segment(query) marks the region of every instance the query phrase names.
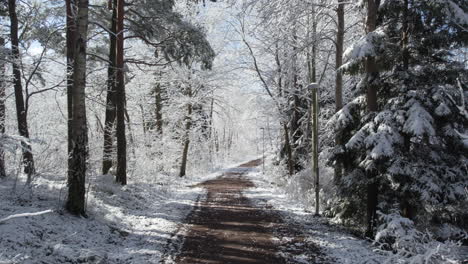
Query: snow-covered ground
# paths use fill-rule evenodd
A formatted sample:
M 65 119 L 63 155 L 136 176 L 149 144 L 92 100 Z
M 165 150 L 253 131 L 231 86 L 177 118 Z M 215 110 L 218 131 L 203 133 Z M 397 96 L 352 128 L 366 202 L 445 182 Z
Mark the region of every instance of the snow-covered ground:
M 15 192 L 13 179 L 0 181 L 0 264 L 15 263 L 157 263 L 164 259 L 167 264 L 182 246 L 184 234 L 181 223 L 199 199 L 204 199 L 205 190 L 193 186 L 199 182 L 213 178 L 224 172 L 246 172 L 248 176 L 257 186 L 246 191 L 245 196 L 256 202 L 258 206 L 273 208 L 280 213 L 286 221 L 303 232 L 301 236 L 306 238 L 305 243 L 318 245 L 325 256 L 321 258 L 330 263 L 403 263 L 391 257 L 389 253 L 380 251 L 370 243 L 344 232 L 329 224 L 327 219 L 314 216 L 310 209 L 290 197 L 285 189 L 277 186 L 271 175 L 263 174 L 260 168 L 234 168 L 241 163 L 228 165 L 229 169 L 219 170 L 204 176 L 193 176 L 183 179 L 177 178 L 172 181 L 167 180 L 150 183 L 131 181 L 128 186 L 122 187 L 113 183 L 112 177 L 103 176 L 91 178 L 87 198 L 89 218 L 81 218 L 70 215 L 63 211 L 63 201 L 66 189 L 63 177 L 43 176 L 35 180 L 31 190 L 25 189 L 23 184 L 17 184 Z M 307 259 L 307 256 L 295 256 L 296 260 Z M 285 236 L 280 239 L 288 240 L 294 238 Z
M 283 216 L 284 220 L 293 225 L 299 226 L 307 238 L 308 242 L 319 246 L 322 250 L 328 263 L 344 263 L 348 264 L 355 263 L 383 263 L 385 260 L 385 256 L 377 252 L 370 243 L 346 233 L 338 231 L 329 225 L 326 219 L 319 217 L 315 217 L 313 213 L 301 206 L 276 185 L 272 184 L 272 180 L 260 171 L 252 171 L 247 176 L 255 183 L 256 187 L 244 192 L 245 196 L 258 203 L 257 205 L 263 207 L 274 207 Z M 284 237 L 285 240 L 293 238 Z
M 376 263 L 385 263 L 389 264 L 400 263 L 468 263 L 467 255 L 467 247 L 454 247 L 450 249 L 453 255 L 445 262 L 435 261 L 430 261 L 430 257 L 426 259 L 430 254 L 421 257 L 405 258 L 387 251 L 380 250 L 370 242 L 357 237 L 333 225 L 330 220 L 324 217 L 316 217 L 313 206 L 303 204 L 307 200 L 304 196 L 298 199 L 298 193 L 290 193 L 290 189 L 278 185 L 278 173 L 275 169 L 271 159 L 267 159 L 266 170 L 264 174 L 261 169 L 261 165 L 258 169 L 250 170 L 246 176 L 257 186 L 244 192 L 244 195 L 256 203 L 259 207 L 273 208 L 280 213 L 283 217 L 291 226 L 295 226 L 304 234 L 300 235 L 306 237 L 305 243 L 311 244 L 319 246 L 322 252 L 325 256 L 320 257 L 327 263 L 353 264 Z M 297 260 L 307 259 L 308 256 L 297 256 Z M 288 241 L 294 239 L 290 237 L 282 237 L 282 240 Z M 436 248 L 434 254 L 440 249 Z M 302 195 L 312 195 L 309 193 Z M 285 252 L 282 254 L 289 254 Z
M 13 193 L 14 180 L 3 180 L 0 184 L 0 219 L 11 218 L 0 222 L 0 264 L 11 263 L 158 263 L 180 222 L 187 216 L 197 198 L 203 197 L 204 191 L 200 188 L 192 188 L 192 184 L 203 178 L 192 177 L 187 180 L 175 179 L 171 185 L 131 182 L 128 186 L 122 187 L 114 184 L 112 178 L 106 177 L 91 180 L 91 189 L 88 193 L 87 203 L 89 219 L 72 216 L 64 212 L 62 208 L 64 194 L 66 190 L 63 179 L 52 177 L 41 177 L 36 180 L 31 192 L 19 184 Z M 40 212 L 44 214 L 32 215 L 27 214 Z M 214 173 L 208 176 L 214 177 L 218 173 Z

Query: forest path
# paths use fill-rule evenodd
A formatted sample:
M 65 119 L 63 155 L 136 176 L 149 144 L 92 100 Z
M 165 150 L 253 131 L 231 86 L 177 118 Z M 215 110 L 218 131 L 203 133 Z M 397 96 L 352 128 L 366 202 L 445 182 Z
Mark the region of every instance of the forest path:
M 243 195 L 243 190 L 254 187 L 253 183 L 243 175 L 262 163 L 261 160 L 255 160 L 229 170 L 219 177 L 213 180 L 209 180 L 197 185 L 207 190 L 207 196 L 205 200 L 199 202 L 197 206 L 189 215 L 186 220 L 185 227 L 184 241 L 179 254 L 175 259 L 175 263 L 205 263 L 209 264 L 222 263 L 279 263 L 295 263 L 294 259 L 287 257 L 302 254 L 307 251 L 317 251 L 317 249 L 304 243 L 299 230 L 285 223 L 279 213 L 271 207 L 257 207 L 255 202 Z M 293 238 L 284 243 L 283 235 Z

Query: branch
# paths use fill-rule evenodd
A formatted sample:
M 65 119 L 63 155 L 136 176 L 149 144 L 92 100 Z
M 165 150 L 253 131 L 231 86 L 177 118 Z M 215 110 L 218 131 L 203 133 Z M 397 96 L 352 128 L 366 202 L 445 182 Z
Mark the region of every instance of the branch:
M 52 210 L 45 210 L 47 211 L 43 211 L 34 213 L 27 213 L 11 215 L 5 218 L 1 219 L 0 220 L 0 224 L 2 224 L 9 220 L 22 217 L 36 216 L 43 215 L 48 213 L 52 213 L 54 211 Z

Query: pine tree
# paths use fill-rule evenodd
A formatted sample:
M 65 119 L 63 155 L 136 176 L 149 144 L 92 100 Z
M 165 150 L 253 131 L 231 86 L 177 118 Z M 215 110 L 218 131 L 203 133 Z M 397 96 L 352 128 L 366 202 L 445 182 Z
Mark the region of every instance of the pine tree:
M 340 148 L 345 150 L 345 154 L 337 157 L 345 166 L 345 174 L 338 185 L 345 205 L 342 212 L 354 212 L 352 217 L 363 216 L 359 204 L 365 202 L 373 206 L 367 208 L 367 233 L 375 232 L 375 226 L 368 221 L 375 217 L 374 208 L 385 214 L 398 209 L 402 216 L 412 219 L 418 226 L 448 223 L 461 227 L 467 224 L 454 219 L 463 219 L 466 197 L 462 190 L 468 186 L 467 168 L 459 164 L 466 164 L 468 158 L 463 138 L 467 131 L 468 120 L 464 109 L 468 71 L 453 55 L 459 48 L 464 49 L 468 43 L 467 32 L 463 29 L 468 23 L 466 16 L 468 5 L 463 1 L 388 1 L 381 5 L 371 6 L 378 10 L 375 27 L 368 27 L 368 33 L 345 53 L 349 61 L 341 68 L 353 74 L 362 71 L 364 61 L 366 76 L 356 88 L 357 96 L 332 118 L 336 131 L 346 135 Z M 367 200 L 363 197 L 360 193 L 367 193 Z M 379 203 L 375 204 L 368 203 L 378 199 Z

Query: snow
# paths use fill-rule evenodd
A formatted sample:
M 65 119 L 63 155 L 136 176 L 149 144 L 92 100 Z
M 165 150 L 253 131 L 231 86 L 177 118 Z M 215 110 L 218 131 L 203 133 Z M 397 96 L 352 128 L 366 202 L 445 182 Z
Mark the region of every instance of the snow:
M 307 237 L 306 242 L 318 245 L 326 256 L 324 261 L 328 263 L 344 263 L 348 264 L 359 263 L 383 263 L 387 257 L 387 253 L 380 251 L 369 242 L 342 231 L 330 224 L 329 220 L 323 217 L 318 217 L 314 216 L 314 208 L 304 203 L 305 199 L 297 200 L 292 197 L 290 192 L 274 183 L 275 179 L 278 175 L 271 174 L 272 170 L 268 170 L 264 175 L 261 171 L 253 171 L 249 172 L 248 176 L 253 182 L 257 186 L 244 192 L 245 196 L 256 202 L 258 207 L 274 207 L 290 225 L 298 226 L 302 231 L 304 236 Z M 296 256 L 298 262 L 307 258 L 304 256 Z
M 456 23 L 457 23 L 461 26 L 463 25 L 468 26 L 468 13 L 464 12 L 462 8 L 452 1 L 450 0 L 433 0 L 445 6 L 445 8 L 443 8 L 443 10 L 447 16 L 449 18 Z
M 386 36 L 383 29 L 379 28 L 374 31 L 369 33 L 354 43 L 353 45 L 346 49 L 343 55 L 345 59 L 346 63 L 341 66 L 341 70 L 346 70 L 350 68 L 363 59 L 367 57 L 374 56 L 378 56 L 379 52 L 383 47 L 383 40 Z
M 0 224 L 1 224 L 9 220 L 22 217 L 37 216 L 53 212 L 53 210 L 46 210 L 44 211 L 32 213 L 27 213 L 17 214 L 11 215 L 2 219 L 0 219 Z
M 92 187 L 88 194 L 88 208 L 89 218 L 75 217 L 63 211 L 63 195 L 65 183 L 61 177 L 47 176 L 36 179 L 31 195 L 27 189 L 19 188 L 13 193 L 14 180 L 3 180 L 0 185 L 0 256 L 0 263 L 86 263 L 158 263 L 168 249 L 169 241 L 177 238 L 175 234 L 179 225 L 190 211 L 197 199 L 201 199 L 205 193 L 202 189 L 192 187 L 193 183 L 200 181 L 202 177 L 193 177 L 189 180 L 178 179 L 165 186 L 156 183 L 140 182 L 130 182 L 128 186 L 122 187 L 114 183 L 111 177 L 92 178 Z M 214 173 L 207 176 L 214 177 L 220 173 Z
M 433 127 L 433 119 L 431 115 L 424 109 L 418 101 L 414 100 L 409 100 L 408 105 L 412 105 L 408 111 L 408 118 L 405 123 L 403 129 L 404 132 L 409 133 L 415 136 L 422 136 L 424 135 L 431 136 L 435 135 L 435 131 Z

